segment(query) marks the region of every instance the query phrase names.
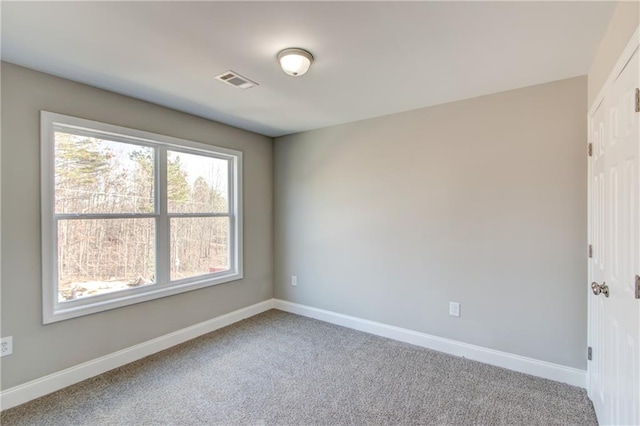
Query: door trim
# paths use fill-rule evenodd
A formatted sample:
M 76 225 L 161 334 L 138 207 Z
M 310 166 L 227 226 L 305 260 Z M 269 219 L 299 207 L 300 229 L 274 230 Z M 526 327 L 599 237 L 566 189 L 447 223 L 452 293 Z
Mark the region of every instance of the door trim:
M 625 48 L 622 52 L 604 84 L 601 88 L 591 105 L 589 105 L 588 114 L 589 119 L 594 114 L 598 106 L 603 100 L 607 91 L 613 84 L 624 68 L 635 51 L 640 45 L 640 26 L 639 26 L 629 40 Z
M 587 132 L 588 136 L 586 141 L 587 147 L 590 142 L 592 117 L 602 103 L 607 92 L 627 65 L 632 56 L 640 47 L 640 26 L 638 26 L 629 40 L 625 48 L 622 52 L 601 89 L 589 108 L 587 118 Z M 591 157 L 587 157 L 587 180 L 588 185 L 587 212 L 588 216 L 587 225 L 587 238 L 588 244 L 592 244 L 591 225 L 591 207 L 592 195 L 591 170 L 592 166 Z M 588 304 L 587 321 L 587 345 L 590 346 L 592 342 L 590 341 L 591 319 L 592 315 L 590 302 Z M 591 397 L 591 365 L 588 360 L 586 375 L 586 387 L 588 396 Z M 587 293 L 587 297 L 590 297 L 591 291 L 589 284 L 592 278 L 592 259 L 588 259 L 588 276 L 586 289 Z

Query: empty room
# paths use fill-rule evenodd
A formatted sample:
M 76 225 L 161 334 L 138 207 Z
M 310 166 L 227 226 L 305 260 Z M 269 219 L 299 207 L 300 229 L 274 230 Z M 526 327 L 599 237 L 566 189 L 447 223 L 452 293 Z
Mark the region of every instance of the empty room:
M 14 425 L 640 425 L 640 1 L 1 1 L 0 95 L 0 424 Z

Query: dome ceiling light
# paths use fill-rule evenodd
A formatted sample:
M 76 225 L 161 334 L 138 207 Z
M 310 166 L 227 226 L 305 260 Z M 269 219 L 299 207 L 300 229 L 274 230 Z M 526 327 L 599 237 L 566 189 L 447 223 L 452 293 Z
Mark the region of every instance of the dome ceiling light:
M 309 52 L 303 49 L 297 48 L 287 48 L 278 53 L 277 57 L 284 72 L 289 75 L 295 77 L 304 75 L 309 69 L 314 59 L 313 55 Z

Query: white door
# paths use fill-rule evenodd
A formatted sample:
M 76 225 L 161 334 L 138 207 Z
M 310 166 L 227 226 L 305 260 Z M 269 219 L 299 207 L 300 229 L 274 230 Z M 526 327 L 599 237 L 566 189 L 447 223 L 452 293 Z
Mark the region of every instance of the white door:
M 589 299 L 589 345 L 592 351 L 592 359 L 589 363 L 589 395 L 593 402 L 600 425 L 640 425 L 640 292 L 637 288 L 640 269 L 640 115 L 637 111 L 637 89 L 640 85 L 640 55 L 636 45 L 635 51 L 613 83 L 608 88 L 602 102 L 590 118 L 590 140 L 593 145 L 589 171 L 590 196 L 589 207 L 590 239 L 592 250 L 589 272 L 591 285 Z

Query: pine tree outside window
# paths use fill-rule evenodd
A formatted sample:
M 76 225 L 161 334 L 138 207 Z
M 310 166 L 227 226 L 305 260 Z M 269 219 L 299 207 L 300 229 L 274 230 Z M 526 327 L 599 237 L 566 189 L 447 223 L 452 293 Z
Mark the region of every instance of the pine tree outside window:
M 44 324 L 231 281 L 242 278 L 242 224 L 241 199 L 242 152 L 43 111 L 41 115 L 43 310 Z

